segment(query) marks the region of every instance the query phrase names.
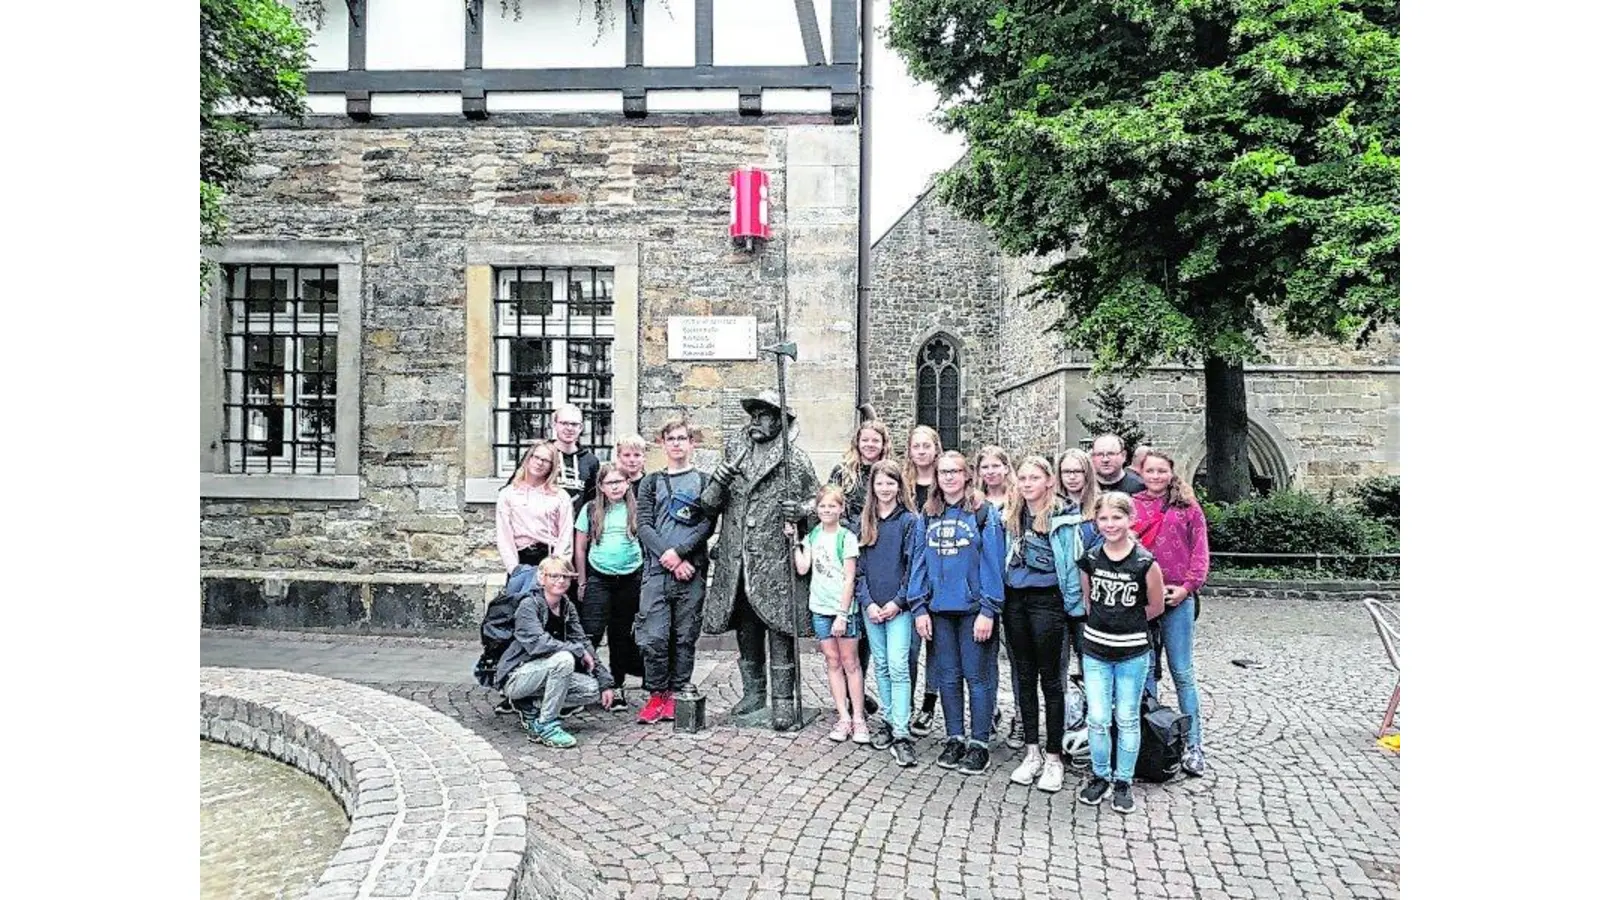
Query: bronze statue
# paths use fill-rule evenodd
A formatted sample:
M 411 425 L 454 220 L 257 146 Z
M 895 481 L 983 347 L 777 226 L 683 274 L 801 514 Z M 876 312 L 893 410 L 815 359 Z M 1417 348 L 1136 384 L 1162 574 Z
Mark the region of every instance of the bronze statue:
M 808 456 L 788 440 L 784 431 L 795 423 L 793 411 L 782 408 L 777 392 L 767 391 L 740 401 L 752 420 L 731 442 L 703 492 L 700 503 L 706 511 L 721 514 L 721 534 L 713 554 L 714 573 L 705 606 L 704 631 L 713 634 L 735 629 L 744 695 L 731 714 L 744 719 L 767 707 L 770 684 L 772 728 L 781 731 L 796 727 L 800 718 L 795 635 L 809 633 L 807 598 L 810 579 L 796 576 L 783 524 L 803 521 L 820 485 Z

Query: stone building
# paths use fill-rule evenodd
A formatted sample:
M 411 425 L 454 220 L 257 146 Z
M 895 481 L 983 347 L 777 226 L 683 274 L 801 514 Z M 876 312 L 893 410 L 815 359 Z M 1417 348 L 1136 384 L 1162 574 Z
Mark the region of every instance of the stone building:
M 481 0 L 329 0 L 313 49 L 308 120 L 266 123 L 249 181 L 229 199 L 232 239 L 214 252 L 220 274 L 201 311 L 200 563 L 203 621 L 224 624 L 405 627 L 427 624 L 471 625 L 504 576 L 493 548 L 493 498 L 530 438 L 547 435 L 550 409 L 568 400 L 587 410 L 584 441 L 605 455 L 618 436 L 649 432 L 671 413 L 688 412 L 706 431 L 702 462 L 713 462 L 726 427 L 741 421 L 740 395 L 775 382 L 772 359 L 669 359 L 670 317 L 754 316 L 757 346 L 777 341 L 780 316 L 801 354 L 789 368 L 804 444 L 825 474 L 854 425 L 859 19 L 855 1 L 611 0 L 612 25 L 596 27 L 591 0 L 520 0 L 521 19 Z M 771 241 L 747 247 L 729 241 L 730 172 L 752 165 L 768 173 Z
M 901 447 L 912 424 L 938 425 L 948 447 L 953 443 L 969 453 L 992 441 L 1015 452 L 1055 452 L 1090 439 L 1077 417 L 1094 418 L 1088 399 L 1095 388 L 1088 355 L 1065 349 L 1060 335 L 1049 328 L 1062 315 L 1058 304 L 1037 305 L 1019 295 L 1030 285 L 1036 261 L 1006 257 L 981 225 L 961 219 L 927 190 L 873 246 L 869 365 L 873 400 Z M 1264 362 L 1246 366 L 1250 464 L 1257 483 L 1320 490 L 1345 488 L 1368 476 L 1399 473 L 1399 335 L 1397 326 L 1379 334 L 1365 349 L 1324 340 L 1292 340 L 1280 329 L 1269 329 Z M 1192 477 L 1205 464 L 1203 372 L 1167 364 L 1124 386 L 1131 416 L 1140 422 L 1154 444 L 1172 450 L 1184 475 Z

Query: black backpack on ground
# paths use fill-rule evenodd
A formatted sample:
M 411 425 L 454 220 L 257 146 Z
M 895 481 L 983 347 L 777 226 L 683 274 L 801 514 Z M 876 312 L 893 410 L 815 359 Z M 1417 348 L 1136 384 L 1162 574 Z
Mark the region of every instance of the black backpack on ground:
M 1142 700 L 1140 752 L 1135 767 L 1135 778 L 1148 782 L 1165 782 L 1178 774 L 1183 756 L 1187 748 L 1187 736 L 1190 725 L 1190 717 L 1164 705 L 1145 693 Z
M 527 584 L 526 588 L 517 593 L 511 593 L 512 581 L 502 588 L 488 605 L 480 627 L 480 635 L 483 651 L 474 667 L 474 678 L 483 687 L 492 688 L 497 667 L 502 656 L 513 640 L 516 611 L 522 600 L 531 594 L 537 586 L 537 579 L 531 579 Z

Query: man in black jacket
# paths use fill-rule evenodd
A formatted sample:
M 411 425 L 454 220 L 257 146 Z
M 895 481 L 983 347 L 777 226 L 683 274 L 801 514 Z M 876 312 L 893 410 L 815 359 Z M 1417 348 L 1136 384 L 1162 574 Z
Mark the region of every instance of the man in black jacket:
M 597 703 L 609 709 L 613 698 L 614 680 L 609 670 L 599 661 L 579 619 L 578 609 L 566 593 L 575 575 L 568 561 L 552 555 L 539 564 L 540 592 L 528 594 L 517 607 L 513 638 L 496 667 L 494 685 L 506 695 L 521 717 L 522 724 L 533 740 L 556 749 L 574 746 L 577 741 L 564 729 L 560 717 L 562 710 Z
M 601 462 L 593 451 L 578 444 L 583 429 L 583 412 L 575 405 L 565 404 L 554 409 L 554 441 L 561 455 L 555 476 L 557 485 L 567 492 L 572 499 L 575 517 L 583 504 L 595 497 L 597 471 Z

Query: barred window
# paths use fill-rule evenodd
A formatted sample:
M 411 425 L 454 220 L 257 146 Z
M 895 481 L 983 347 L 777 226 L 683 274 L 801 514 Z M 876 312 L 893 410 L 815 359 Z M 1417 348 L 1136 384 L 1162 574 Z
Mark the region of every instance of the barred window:
M 521 452 L 532 440 L 553 438 L 552 413 L 557 406 L 570 402 L 584 411 L 584 427 L 580 442 L 606 460 L 614 441 L 613 416 L 614 269 L 518 267 L 495 269 L 494 330 L 494 456 L 497 474 L 509 477 Z
M 947 335 L 940 334 L 930 338 L 922 347 L 918 357 L 917 376 L 917 422 L 932 427 L 938 432 L 943 448 L 948 449 L 959 449 L 959 362 L 957 348 Z
M 224 368 L 223 439 L 228 473 L 332 474 L 335 470 L 335 416 L 337 393 L 339 270 L 337 266 L 228 265 L 224 267 L 225 306 L 223 312 L 223 333 L 226 357 Z

